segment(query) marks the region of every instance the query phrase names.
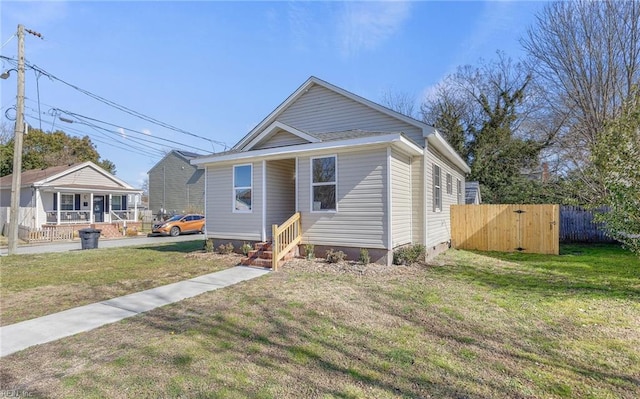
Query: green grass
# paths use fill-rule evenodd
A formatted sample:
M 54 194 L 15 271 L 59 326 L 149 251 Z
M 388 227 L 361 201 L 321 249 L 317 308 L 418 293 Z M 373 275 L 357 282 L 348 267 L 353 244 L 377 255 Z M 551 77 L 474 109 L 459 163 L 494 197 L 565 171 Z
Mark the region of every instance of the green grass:
M 614 246 L 563 246 L 562 256 L 548 256 L 450 251 L 425 266 L 383 268 L 377 273 L 332 273 L 320 265 L 316 272 L 285 265 L 279 272 L 190 299 L 100 329 L 22 351 L 3 359 L 2 387 L 20 386 L 40 397 L 80 397 L 293 398 L 429 398 L 640 398 L 640 285 L 638 259 Z
M 74 307 L 132 293 L 213 272 L 228 267 L 232 264 L 227 260 L 207 260 L 195 255 L 202 247 L 202 240 L 196 240 L 155 246 L 131 247 L 30 255 L 16 255 L 3 257 L 0 265 L 2 310 L 2 326 Z

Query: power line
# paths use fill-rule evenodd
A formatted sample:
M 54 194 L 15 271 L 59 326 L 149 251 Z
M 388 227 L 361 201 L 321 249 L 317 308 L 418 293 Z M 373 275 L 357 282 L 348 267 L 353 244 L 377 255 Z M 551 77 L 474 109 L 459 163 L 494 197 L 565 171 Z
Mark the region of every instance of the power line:
M 201 151 L 201 148 L 184 144 L 176 141 L 160 137 L 150 136 L 143 132 L 137 131 L 133 129 L 114 124 L 94 118 L 86 116 L 69 111 L 58 109 L 61 112 L 74 117 L 81 121 L 88 124 L 87 120 L 100 123 L 130 132 L 142 135 L 146 137 L 152 137 L 155 139 L 165 141 L 173 144 L 177 144 L 182 146 Z M 151 140 L 145 139 L 139 139 L 141 140 L 149 142 L 157 144 Z
M 73 112 L 59 109 L 48 104 L 43 104 L 52 108 L 46 113 L 37 111 L 31 107 L 31 111 L 38 112 L 40 116 L 47 114 L 53 117 L 52 129 L 57 119 L 60 119 L 67 123 L 72 123 L 76 122 L 84 125 L 110 133 L 118 137 L 122 137 L 121 132 L 110 130 L 91 122 L 100 123 L 117 128 L 129 133 L 134 133 L 142 136 L 145 138 L 139 138 L 128 136 L 126 138 L 139 144 L 144 145 L 141 141 L 142 141 L 156 145 L 163 145 L 159 141 L 167 142 L 172 144 L 176 144 L 182 148 L 188 148 L 201 152 L 201 148 L 192 146 L 172 140 L 167 139 L 160 137 L 148 135 L 147 133 L 124 127 L 94 118 L 83 115 Z M 62 114 L 66 114 L 76 119 L 63 118 L 59 115 Z M 119 141 L 123 146 L 128 144 L 120 141 Z M 30 100 L 32 102 L 36 101 Z
M 90 137 L 90 140 L 116 148 L 140 155 L 154 159 L 165 154 L 164 150 L 157 149 L 149 146 L 142 148 L 109 137 L 104 133 L 96 130 L 96 133 L 106 137 L 108 141 L 101 140 L 94 135 L 71 127 L 65 127 L 64 131 Z M 38 120 L 39 118 L 30 114 L 26 114 L 26 116 L 34 120 Z M 121 146 L 114 144 L 116 143 L 121 144 Z M 31 108 L 32 111 L 35 111 Z
M 159 126 L 190 136 L 204 140 L 217 145 L 223 146 L 226 151 L 229 147 L 226 143 L 201 136 L 177 127 L 141 113 L 107 99 L 63 80 L 50 73 L 34 64 L 27 63 L 27 66 L 54 80 L 58 81 L 94 99 L 121 111 Z M 9 61 L 15 62 L 16 60 L 1 55 L 0 57 Z

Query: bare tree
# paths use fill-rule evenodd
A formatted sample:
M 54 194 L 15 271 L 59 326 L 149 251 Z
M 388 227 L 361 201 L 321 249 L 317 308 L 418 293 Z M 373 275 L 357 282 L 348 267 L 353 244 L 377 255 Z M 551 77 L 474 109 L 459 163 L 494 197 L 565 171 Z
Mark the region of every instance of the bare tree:
M 381 100 L 381 104 L 392 110 L 410 117 L 415 118 L 417 117 L 415 110 L 416 96 L 405 92 L 396 92 L 391 90 L 387 90 L 383 95 Z
M 522 185 L 528 185 L 523 176 L 524 171 L 537 167 L 540 160 L 541 151 L 552 143 L 556 131 L 540 121 L 546 117 L 543 107 L 539 105 L 541 96 L 540 87 L 534 84 L 530 72 L 525 64 L 517 62 L 499 52 L 496 59 L 489 61 L 481 61 L 478 66 L 460 66 L 456 73 L 448 76 L 436 87 L 434 94 L 421 105 L 423 120 L 441 130 L 446 139 L 469 164 L 471 168 L 470 179 L 479 180 L 483 187 L 483 198 L 493 202 L 521 202 L 527 200 Z
M 638 84 L 640 77 L 640 3 L 636 0 L 608 0 L 598 1 L 577 0 L 550 3 L 537 16 L 536 22 L 528 31 L 521 43 L 531 58 L 531 68 L 537 81 L 545 88 L 549 120 L 554 121 L 560 134 L 558 144 L 559 154 L 565 162 L 569 162 L 568 170 L 585 168 L 589 163 L 590 153 L 606 121 L 617 114 L 628 97 L 634 84 Z

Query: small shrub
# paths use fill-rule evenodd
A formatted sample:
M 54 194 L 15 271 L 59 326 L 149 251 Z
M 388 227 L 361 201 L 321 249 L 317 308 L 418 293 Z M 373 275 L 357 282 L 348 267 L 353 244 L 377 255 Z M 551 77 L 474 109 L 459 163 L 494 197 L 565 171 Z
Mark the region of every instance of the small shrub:
M 346 256 L 344 252 L 340 251 L 335 251 L 332 249 L 328 249 L 326 255 L 326 261 L 329 263 L 338 263 L 342 262 L 345 258 Z
M 232 243 L 227 243 L 226 245 L 224 244 L 219 245 L 218 249 L 218 253 L 221 254 L 225 255 L 230 254 L 234 251 L 235 248 Z
M 132 227 L 134 228 L 128 228 L 126 231 L 126 236 L 136 236 L 138 235 L 138 231 L 136 227 Z
M 315 257 L 315 248 L 314 244 L 305 244 L 304 247 L 305 254 L 305 258 L 308 260 L 313 260 Z
M 245 242 L 242 246 L 241 249 L 242 252 L 244 256 L 247 256 L 248 254 L 253 248 L 251 245 Z
M 420 244 L 411 245 L 400 248 L 394 252 L 393 257 L 393 263 L 396 265 L 409 265 L 414 263 L 418 261 L 423 261 L 426 254 L 426 250 L 425 246 Z
M 208 253 L 210 253 L 214 252 L 214 240 L 210 238 L 208 239 L 206 239 L 204 243 L 203 250 Z
M 365 265 L 369 264 L 371 260 L 368 250 L 366 248 L 362 248 L 360 249 L 359 258 L 359 262 Z

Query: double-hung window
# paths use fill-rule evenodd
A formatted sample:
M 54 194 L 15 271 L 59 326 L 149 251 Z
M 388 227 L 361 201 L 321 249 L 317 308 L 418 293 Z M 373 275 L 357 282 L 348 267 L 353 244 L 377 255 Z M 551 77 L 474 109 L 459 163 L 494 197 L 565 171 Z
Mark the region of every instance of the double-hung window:
M 112 210 L 116 211 L 125 210 L 123 209 L 122 208 L 122 196 L 118 195 L 113 195 L 111 201 Z
M 234 212 L 252 212 L 252 164 L 247 164 L 245 165 L 235 165 L 233 168 L 233 186 L 234 190 L 233 207 Z
M 433 164 L 433 212 L 440 212 L 442 208 L 442 198 L 441 175 L 441 168 L 437 165 Z
M 337 173 L 337 156 L 329 156 L 325 157 L 311 158 L 311 191 L 312 211 L 336 211 Z
M 446 176 L 446 186 L 447 194 L 451 194 L 453 193 L 452 188 L 452 175 L 449 173 L 447 173 Z
M 61 195 L 60 199 L 61 203 L 60 209 L 62 210 L 66 210 L 73 211 L 74 209 L 74 195 L 72 194 L 61 194 Z
M 463 204 L 462 199 L 462 183 L 460 179 L 457 179 L 457 203 L 459 204 Z

